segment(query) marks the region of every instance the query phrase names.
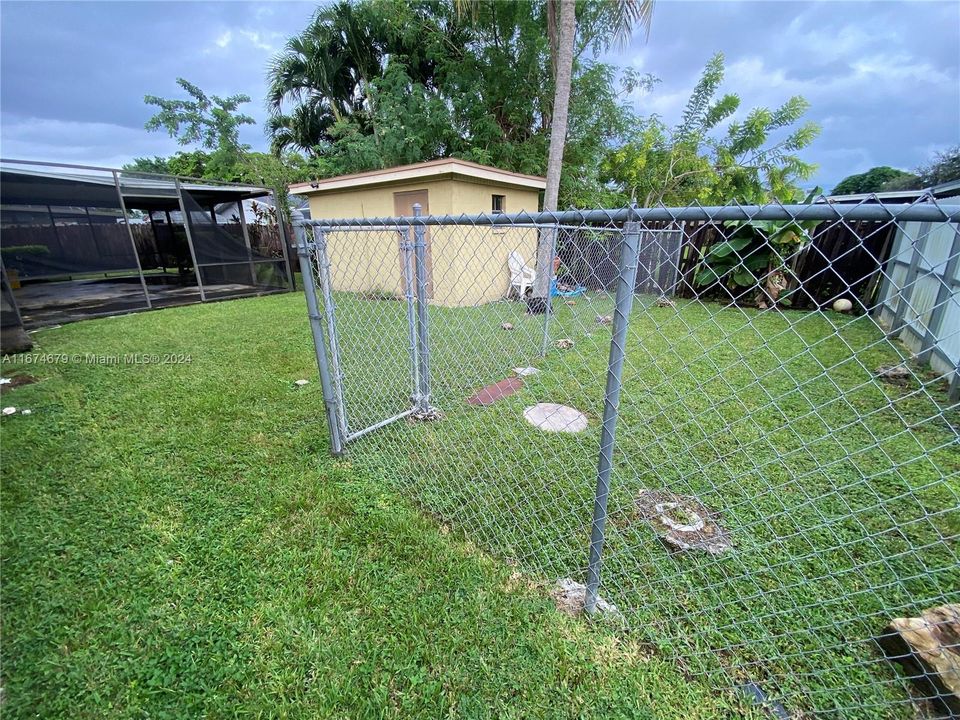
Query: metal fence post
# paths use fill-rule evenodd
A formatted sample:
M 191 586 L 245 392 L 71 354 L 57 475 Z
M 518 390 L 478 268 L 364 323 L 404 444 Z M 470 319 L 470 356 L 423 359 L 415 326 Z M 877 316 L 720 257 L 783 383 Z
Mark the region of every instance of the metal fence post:
M 418 409 L 422 411 L 430 410 L 431 384 L 429 357 L 428 311 L 427 296 L 427 278 L 425 228 L 424 224 L 414 224 L 414 249 L 416 277 L 418 349 L 419 363 L 419 388 Z M 414 217 L 420 217 L 422 212 L 422 206 L 417 202 L 413 207 Z
M 615 307 L 612 320 L 612 335 L 608 364 L 595 498 L 591 534 L 585 605 L 585 609 L 588 614 L 594 613 L 598 598 L 603 547 L 616 427 L 617 422 L 629 318 L 632 308 L 638 263 L 639 224 L 628 220 L 625 226 L 625 232 L 619 262 Z
M 414 280 L 414 244 L 410 238 L 411 226 L 399 230 L 400 236 L 400 247 L 403 265 L 404 294 L 406 303 L 406 313 L 407 319 L 412 389 L 411 394 L 411 401 L 419 410 L 420 406 L 420 384 L 418 342 Z
M 315 227 L 314 232 L 320 287 L 324 300 L 324 308 L 327 324 L 327 335 L 330 352 L 330 362 L 332 373 L 332 384 L 337 403 L 337 415 L 341 436 L 346 443 L 349 434 L 343 385 L 342 365 L 340 356 L 339 339 L 336 322 L 335 303 L 332 292 L 332 281 L 330 273 L 330 263 L 327 250 L 326 234 L 323 228 Z
M 550 295 L 554 278 L 554 259 L 556 255 L 557 240 L 559 232 L 559 226 L 555 226 L 552 231 L 548 231 L 550 235 L 550 255 L 549 274 L 547 296 L 547 301 L 544 310 L 543 335 L 542 339 L 540 356 L 545 357 L 549 344 L 549 329 L 550 319 L 553 313 L 552 300 Z
M 330 436 L 331 452 L 335 457 L 343 454 L 343 441 L 338 420 L 337 405 L 331 382 L 323 336 L 322 317 L 319 311 L 313 274 L 310 249 L 307 242 L 306 228 L 298 224 L 294 226 L 297 243 L 297 249 L 316 355 L 319 370 L 321 386 L 326 410 L 328 428 Z

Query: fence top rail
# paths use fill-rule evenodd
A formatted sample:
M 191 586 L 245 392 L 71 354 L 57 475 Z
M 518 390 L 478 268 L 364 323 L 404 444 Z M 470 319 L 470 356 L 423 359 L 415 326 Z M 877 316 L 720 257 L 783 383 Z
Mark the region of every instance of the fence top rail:
M 376 218 L 375 221 L 393 221 L 376 224 L 365 223 L 357 225 L 351 220 L 346 223 L 336 220 L 332 221 L 326 220 L 294 222 L 295 225 L 305 225 L 312 226 L 319 230 L 341 232 L 362 231 L 403 232 L 409 224 L 422 224 L 407 222 L 412 218 L 399 216 L 391 218 Z M 550 229 L 576 231 L 585 229 L 583 224 L 573 224 L 549 223 Z M 544 223 L 528 222 L 510 223 L 510 227 L 532 229 L 538 229 L 544 227 Z M 599 231 L 620 232 L 622 228 L 616 227 L 604 228 L 603 227 L 591 228 Z M 677 232 L 678 229 L 665 228 L 652 230 L 648 232 Z M 442 220 L 443 215 L 436 218 Z M 451 224 L 449 223 L 436 223 L 440 224 Z
M 935 202 L 910 204 L 863 204 L 853 205 L 824 203 L 797 205 L 738 205 L 707 207 L 697 205 L 685 207 L 624 208 L 572 210 L 556 212 L 443 215 L 437 216 L 324 219 L 297 220 L 294 224 L 326 228 L 361 227 L 367 228 L 418 225 L 523 225 L 554 226 L 596 223 L 621 223 L 629 221 L 652 222 L 668 221 L 689 222 L 768 220 L 773 221 L 808 220 L 833 221 L 879 221 L 960 222 L 960 205 L 942 205 Z

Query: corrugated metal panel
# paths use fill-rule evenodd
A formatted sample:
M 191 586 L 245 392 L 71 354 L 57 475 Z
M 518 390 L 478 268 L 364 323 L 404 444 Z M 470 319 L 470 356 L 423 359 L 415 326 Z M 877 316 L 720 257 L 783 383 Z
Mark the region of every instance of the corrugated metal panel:
M 889 278 L 886 284 L 885 301 L 892 311 L 896 312 L 899 306 L 902 290 L 905 283 L 908 267 L 898 263 L 893 265 L 888 274 Z
M 960 296 L 959 298 L 956 285 L 945 307 L 938 335 L 938 345 L 941 351 L 955 364 L 960 364 Z
M 917 222 L 908 222 L 903 224 L 897 234 L 892 245 L 890 257 L 891 262 L 896 261 L 905 263 L 909 263 L 912 257 L 914 240 L 919 236 L 921 223 Z
M 926 235 L 921 251 L 920 259 L 918 266 L 925 270 L 933 270 L 940 274 L 944 273 L 946 261 L 950 256 L 956 230 L 956 225 L 952 223 L 941 223 L 932 227 Z
M 919 353 L 922 349 L 922 338 L 907 325 L 900 334 L 900 339 L 912 353 Z
M 905 321 L 921 336 L 925 334 L 930 322 L 930 313 L 935 304 L 940 285 L 939 279 L 935 276 L 928 274 L 919 276 L 914 284 L 909 303 L 906 308 L 903 316 Z
M 879 324 L 886 330 L 889 330 L 894 319 L 894 312 L 885 305 L 881 307 L 878 319 Z

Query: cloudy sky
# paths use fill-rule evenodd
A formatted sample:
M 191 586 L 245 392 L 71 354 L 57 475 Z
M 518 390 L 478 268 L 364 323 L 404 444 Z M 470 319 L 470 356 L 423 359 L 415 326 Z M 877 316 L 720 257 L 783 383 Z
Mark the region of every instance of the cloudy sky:
M 639 110 L 675 120 L 707 59 L 718 50 L 725 53 L 729 67 L 723 91 L 740 93 L 744 109 L 757 105 L 773 106 L 799 93 L 813 104 L 809 117 L 823 125 L 822 135 L 804 155 L 821 166 L 814 181 L 828 189 L 842 177 L 881 164 L 910 169 L 935 152 L 960 142 L 960 3 L 728 2 L 673 2 L 657 0 L 650 38 L 637 37 L 609 59 L 621 65 L 632 65 L 663 79 L 653 92 L 636 98 Z M 176 77 L 183 76 L 212 94 L 248 93 L 253 99 L 249 112 L 262 122 L 266 65 L 285 39 L 305 26 L 316 4 L 281 2 L 62 2 L 50 3 L 5 1 L 0 4 L 0 148 L 4 157 L 49 160 L 118 166 L 136 156 L 167 155 L 179 149 L 169 137 L 142 129 L 152 110 L 142 102 L 145 94 L 177 96 Z M 243 139 L 259 150 L 267 147 L 260 126 L 245 128 Z

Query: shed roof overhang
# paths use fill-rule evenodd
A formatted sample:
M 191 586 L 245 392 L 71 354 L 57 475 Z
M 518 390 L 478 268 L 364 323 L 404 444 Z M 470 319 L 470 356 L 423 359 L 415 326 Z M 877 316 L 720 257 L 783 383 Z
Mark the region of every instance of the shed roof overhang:
M 290 194 L 309 195 L 363 188 L 395 185 L 427 180 L 457 179 L 487 184 L 518 187 L 534 190 L 543 190 L 546 186 L 546 178 L 506 171 L 462 160 L 451 158 L 385 169 L 334 177 L 290 186 Z

